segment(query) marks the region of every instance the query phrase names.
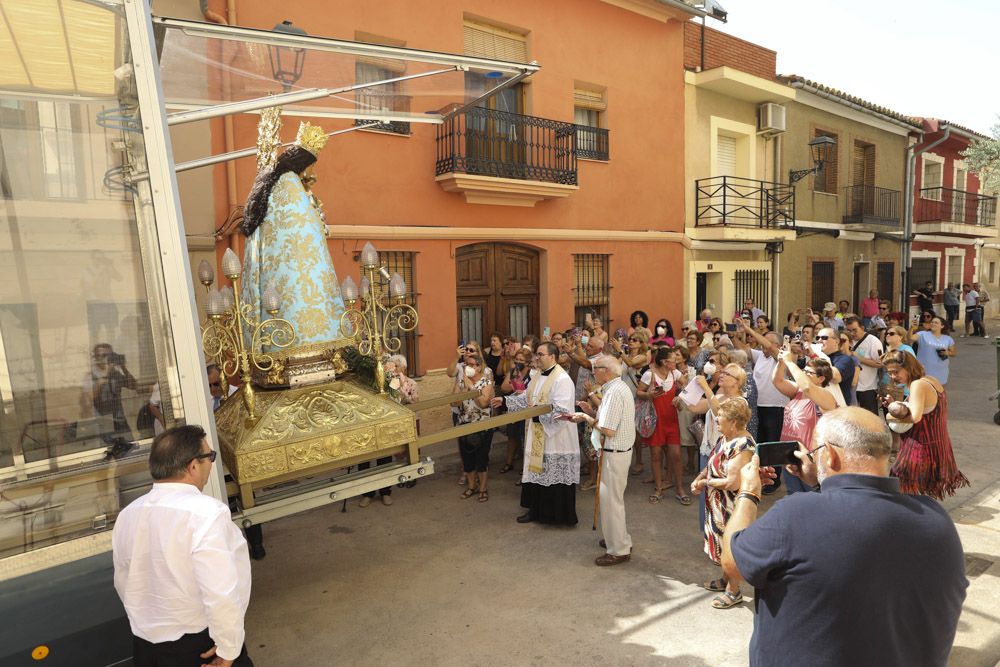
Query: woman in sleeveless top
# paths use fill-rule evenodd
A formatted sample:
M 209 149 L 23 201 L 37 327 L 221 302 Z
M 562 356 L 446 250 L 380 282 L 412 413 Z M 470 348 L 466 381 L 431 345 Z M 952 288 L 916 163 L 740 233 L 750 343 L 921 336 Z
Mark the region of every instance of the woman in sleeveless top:
M 952 496 L 958 488 L 969 485 L 969 481 L 958 469 L 947 428 L 947 396 L 939 380 L 926 375 L 923 367 L 916 358 L 906 352 L 892 351 L 883 356 L 882 360 L 892 382 L 909 385 L 909 398 L 905 401 L 886 401 L 889 423 L 898 433 L 903 427 L 897 427 L 893 424 L 912 424 L 911 429 L 902 433 L 899 453 L 892 467 L 892 474 L 900 479 L 900 488 L 903 493 L 928 495 L 941 500 L 946 495 Z
M 654 433 L 643 442 L 650 448 L 654 490 L 648 499 L 652 504 L 662 499 L 662 492 L 668 487 L 663 484 L 662 476 L 663 466 L 663 448 L 668 446 L 668 477 L 677 491 L 676 498 L 682 504 L 687 505 L 691 503 L 690 497 L 683 493 L 683 483 L 680 456 L 680 434 L 677 413 L 673 401 L 682 375 L 676 369 L 675 353 L 670 348 L 661 348 L 656 351 L 653 363 L 640 379 L 636 395 L 638 399 L 651 401 L 657 418 Z

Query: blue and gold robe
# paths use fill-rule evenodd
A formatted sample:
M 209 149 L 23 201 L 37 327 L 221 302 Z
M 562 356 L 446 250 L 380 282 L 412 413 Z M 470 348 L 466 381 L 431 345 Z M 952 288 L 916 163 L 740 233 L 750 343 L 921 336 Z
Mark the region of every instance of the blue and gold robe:
M 241 299 L 252 305 L 252 311 L 263 320 L 270 317 L 262 308 L 261 297 L 268 284 L 273 286 L 282 298 L 278 316 L 289 321 L 295 329 L 296 339 L 289 351 L 320 346 L 340 340 L 340 318 L 345 308 L 336 274 L 326 241 L 324 224 L 299 176 L 290 172 L 280 176 L 268 198 L 268 211 L 262 224 L 248 237 L 244 257 L 244 268 Z

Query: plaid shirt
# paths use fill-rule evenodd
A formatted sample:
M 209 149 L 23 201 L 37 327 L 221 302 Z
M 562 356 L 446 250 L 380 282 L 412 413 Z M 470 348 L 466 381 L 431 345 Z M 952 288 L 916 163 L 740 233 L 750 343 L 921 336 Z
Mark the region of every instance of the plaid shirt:
M 602 401 L 597 413 L 597 427 L 616 430 L 615 436 L 605 436 L 604 445 L 605 449 L 616 451 L 627 451 L 632 447 L 635 440 L 635 401 L 627 384 L 620 378 L 616 378 L 604 384 L 602 388 Z

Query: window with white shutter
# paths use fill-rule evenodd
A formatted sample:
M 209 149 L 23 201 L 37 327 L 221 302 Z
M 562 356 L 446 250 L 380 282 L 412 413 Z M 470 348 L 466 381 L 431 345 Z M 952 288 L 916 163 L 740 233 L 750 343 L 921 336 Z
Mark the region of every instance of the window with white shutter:
M 737 176 L 737 140 L 735 137 L 719 134 L 717 138 L 717 153 L 716 157 L 717 171 L 717 176 Z

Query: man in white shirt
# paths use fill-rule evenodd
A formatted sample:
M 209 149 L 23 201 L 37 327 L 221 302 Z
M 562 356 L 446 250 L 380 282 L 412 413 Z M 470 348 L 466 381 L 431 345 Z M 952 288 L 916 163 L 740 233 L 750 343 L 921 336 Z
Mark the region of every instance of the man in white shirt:
M 578 412 L 574 417 L 575 422 L 586 421 L 600 435 L 601 447 L 600 524 L 604 538 L 599 543 L 607 552 L 595 560 L 597 566 L 610 566 L 629 561 L 633 543 L 626 527 L 624 497 L 631 457 L 626 455 L 631 452 L 635 438 L 635 400 L 621 376 L 623 369 L 621 361 L 610 356 L 600 356 L 592 365 L 595 378 L 602 386 L 602 399 L 595 418 Z
M 232 521 L 228 505 L 202 493 L 216 457 L 199 426 L 189 425 L 169 429 L 153 440 L 149 464 L 154 483 L 150 492 L 135 500 L 119 514 L 113 533 L 114 585 L 125 607 L 133 635 L 133 664 L 137 667 L 167 667 L 205 664 L 222 667 L 253 667 L 245 649 L 244 616 L 249 602 L 251 579 L 246 540 Z
M 752 355 L 753 369 L 752 377 L 757 389 L 756 409 L 758 418 L 757 442 L 780 441 L 784 418 L 784 410 L 789 401 L 788 397 L 781 393 L 774 385 L 773 378 L 775 367 L 780 363 L 779 354 L 782 340 L 773 332 L 762 335 L 752 327 L 750 323 L 741 320 L 742 329 L 746 334 L 755 338 L 762 349 L 749 349 L 741 342 L 740 347 Z M 774 484 L 769 486 L 764 493 L 772 493 L 780 487 L 780 472 Z
M 963 284 L 963 299 L 965 303 L 965 324 L 966 336 L 972 336 L 974 328 L 978 336 L 981 320 L 981 311 L 979 307 L 980 301 L 980 296 L 978 292 L 967 284 Z
M 860 363 L 860 373 L 856 388 L 856 399 L 859 406 L 877 415 L 879 414 L 877 391 L 878 387 L 878 371 L 883 365 L 880 360 L 883 353 L 883 346 L 877 337 L 866 332 L 859 318 L 855 316 L 850 316 L 845 319 L 845 329 L 852 341 L 848 354 L 857 358 Z

